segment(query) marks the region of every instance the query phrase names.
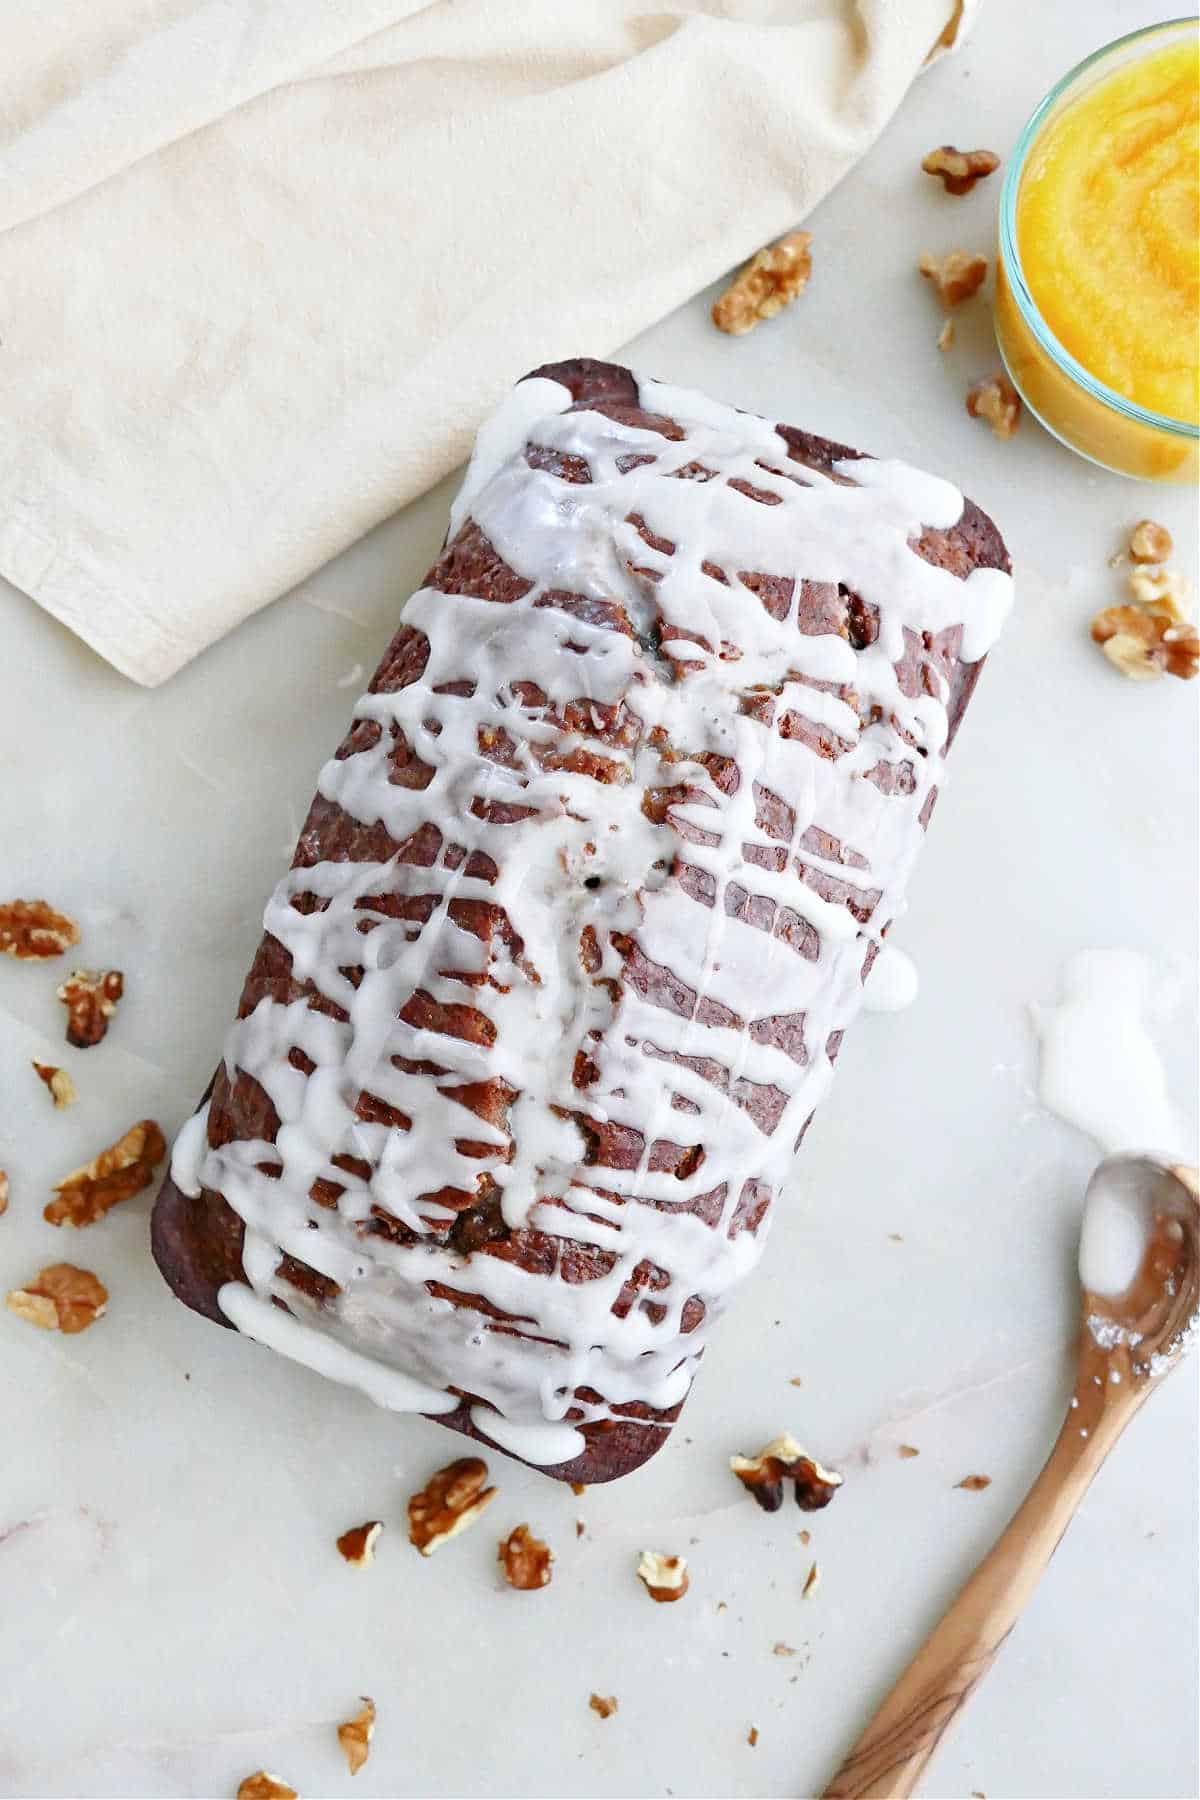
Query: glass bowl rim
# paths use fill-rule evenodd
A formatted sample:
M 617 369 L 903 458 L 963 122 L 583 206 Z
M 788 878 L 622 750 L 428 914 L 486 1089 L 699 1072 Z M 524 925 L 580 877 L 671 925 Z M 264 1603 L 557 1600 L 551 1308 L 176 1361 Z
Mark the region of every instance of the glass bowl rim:
M 999 237 L 1003 271 L 1024 322 L 1048 357 L 1089 395 L 1131 422 L 1190 441 L 1200 440 L 1200 426 L 1145 408 L 1103 383 L 1080 363 L 1051 331 L 1033 297 L 1025 277 L 1017 245 L 1016 218 L 1018 191 L 1027 160 L 1051 109 L 1087 73 L 1099 63 L 1140 40 L 1170 33 L 1196 32 L 1198 19 L 1193 13 L 1141 27 L 1098 48 L 1064 74 L 1045 95 L 1028 120 L 1009 160 L 1000 201 Z

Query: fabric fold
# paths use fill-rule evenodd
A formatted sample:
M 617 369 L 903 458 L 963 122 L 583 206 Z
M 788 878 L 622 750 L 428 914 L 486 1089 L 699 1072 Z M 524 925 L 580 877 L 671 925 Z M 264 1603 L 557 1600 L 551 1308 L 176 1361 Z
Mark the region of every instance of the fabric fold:
M 66 0 L 48 30 L 16 36 L 0 85 L 0 571 L 133 679 L 152 686 L 441 477 L 464 456 L 479 420 L 523 369 L 562 355 L 610 352 L 804 216 L 875 139 L 957 11 L 952 0 L 575 0 L 341 0 Z

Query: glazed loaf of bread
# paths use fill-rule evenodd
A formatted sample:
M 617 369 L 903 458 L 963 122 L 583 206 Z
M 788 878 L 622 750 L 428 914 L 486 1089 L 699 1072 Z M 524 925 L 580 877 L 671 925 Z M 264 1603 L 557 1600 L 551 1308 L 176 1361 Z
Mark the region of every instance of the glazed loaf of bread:
M 635 1468 L 661 1444 L 687 1393 L 715 1318 L 762 1251 L 773 1207 L 903 891 L 935 801 L 945 753 L 1011 600 L 1008 560 L 995 526 L 950 484 L 601 362 L 544 367 L 522 382 L 480 434 L 441 555 L 405 615 L 320 782 L 291 866 L 266 906 L 264 934 L 207 1100 L 181 1133 L 153 1221 L 155 1257 L 188 1305 L 395 1408 L 421 1411 L 570 1481 L 600 1482 Z

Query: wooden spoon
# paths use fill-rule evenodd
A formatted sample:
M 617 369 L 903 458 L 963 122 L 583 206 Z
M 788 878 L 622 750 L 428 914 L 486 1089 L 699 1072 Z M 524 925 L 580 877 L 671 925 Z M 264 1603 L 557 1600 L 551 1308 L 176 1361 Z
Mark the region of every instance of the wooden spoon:
M 924 1643 L 824 1792 L 826 1800 L 896 1800 L 910 1795 L 949 1725 L 983 1676 L 1029 1599 L 1088 1487 L 1133 1415 L 1181 1358 L 1200 1322 L 1200 1203 L 1196 1170 L 1145 1156 L 1117 1156 L 1100 1163 L 1087 1190 L 1081 1264 L 1083 1322 L 1073 1396 L 1051 1456 L 1007 1528 Z M 1140 1212 L 1144 1250 L 1135 1277 L 1119 1295 L 1097 1293 L 1086 1285 L 1103 1266 L 1105 1233 L 1127 1239 L 1132 1206 Z

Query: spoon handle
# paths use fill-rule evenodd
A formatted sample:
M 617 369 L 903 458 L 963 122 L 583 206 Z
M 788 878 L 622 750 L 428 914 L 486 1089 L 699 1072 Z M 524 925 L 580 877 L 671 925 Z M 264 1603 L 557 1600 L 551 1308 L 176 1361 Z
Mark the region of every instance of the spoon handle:
M 824 1800 L 899 1800 L 913 1793 L 921 1774 L 960 1708 L 990 1667 L 996 1653 L 1026 1605 L 1090 1483 L 1144 1395 L 1126 1389 L 1128 1400 L 1106 1410 L 1090 1431 L 1080 1431 L 1078 1411 L 1070 1410 L 1048 1461 L 999 1540 L 968 1581 L 897 1682 L 824 1791 Z

